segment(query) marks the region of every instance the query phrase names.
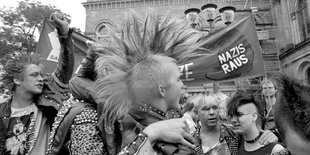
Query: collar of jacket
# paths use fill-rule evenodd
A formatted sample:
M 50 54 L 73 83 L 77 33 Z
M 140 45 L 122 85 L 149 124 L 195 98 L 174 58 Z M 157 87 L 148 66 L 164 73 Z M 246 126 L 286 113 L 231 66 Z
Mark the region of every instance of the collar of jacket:
M 0 119 L 10 117 L 11 113 L 11 106 L 12 100 L 12 96 L 10 97 L 4 102 L 0 104 Z

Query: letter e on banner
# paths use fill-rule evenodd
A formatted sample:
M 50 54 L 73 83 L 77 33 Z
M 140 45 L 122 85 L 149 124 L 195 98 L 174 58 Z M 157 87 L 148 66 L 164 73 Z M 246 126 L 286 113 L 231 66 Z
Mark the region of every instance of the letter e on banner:
M 190 63 L 189 63 L 182 65 L 178 66 L 179 69 L 181 74 L 181 80 L 184 81 L 188 81 L 186 82 L 191 81 L 192 81 L 195 79 L 193 78 L 188 77 L 193 75 L 193 72 L 189 71 L 189 66 L 191 66 L 195 64 L 192 62 Z
M 186 64 L 185 65 L 185 77 L 186 81 L 192 81 L 195 79 L 193 78 L 189 78 L 189 75 L 192 75 L 194 73 L 189 71 L 189 66 L 193 65 L 193 61 L 192 63 Z
M 54 31 L 49 33 L 48 35 L 52 49 L 49 54 L 46 60 L 56 62 L 57 64 L 59 56 L 59 55 L 61 48 L 59 41 L 59 37 L 58 39 L 57 34 L 58 36 L 56 28 Z

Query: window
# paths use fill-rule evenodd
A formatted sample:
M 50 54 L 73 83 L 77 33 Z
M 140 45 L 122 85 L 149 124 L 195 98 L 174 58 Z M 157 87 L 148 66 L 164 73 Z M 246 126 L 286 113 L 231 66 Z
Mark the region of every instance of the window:
M 96 36 L 96 39 L 99 41 L 101 41 L 109 39 L 109 34 L 112 32 L 114 32 L 114 30 L 112 26 L 113 25 L 108 22 L 103 22 L 101 23 L 97 26 L 95 31 L 96 33 L 95 32 Z
M 301 39 L 303 41 L 309 38 L 310 36 L 310 21 L 308 9 L 307 4 L 307 0 L 298 0 L 297 13 L 299 27 L 300 31 Z

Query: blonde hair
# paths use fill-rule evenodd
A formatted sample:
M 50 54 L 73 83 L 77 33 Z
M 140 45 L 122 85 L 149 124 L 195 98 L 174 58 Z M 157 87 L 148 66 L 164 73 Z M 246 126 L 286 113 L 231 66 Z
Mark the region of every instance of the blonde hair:
M 167 73 L 159 68 L 156 70 L 154 64 L 158 64 L 159 67 L 168 62 L 175 62 L 180 63 L 190 58 L 200 56 L 199 51 L 203 51 L 201 47 L 202 43 L 201 41 L 203 36 L 198 32 L 189 26 L 185 19 L 181 20 L 173 19 L 169 20 L 168 16 L 161 16 L 154 13 L 155 12 L 148 13 L 144 21 L 144 25 L 142 29 L 140 28 L 139 20 L 136 14 L 132 12 L 127 18 L 121 30 L 121 39 L 114 35 L 112 35 L 111 43 L 104 45 L 96 60 L 96 71 L 100 73 L 99 69 L 106 66 L 106 64 L 115 69 L 107 77 L 103 76 L 96 77 L 97 92 L 101 93 L 97 102 L 102 105 L 103 118 L 108 122 L 108 126 L 112 127 L 115 120 L 123 118 L 128 112 L 131 106 L 136 100 L 134 93 L 137 89 L 137 80 L 143 78 L 144 82 L 143 87 L 152 87 L 156 81 L 160 81 L 165 79 L 164 77 Z M 157 57 L 165 58 L 168 61 L 158 61 Z M 148 66 L 153 66 L 153 70 L 151 73 L 152 68 L 146 67 L 145 63 Z
M 207 94 L 200 94 L 198 100 L 198 107 L 200 108 L 204 105 L 205 105 L 209 103 L 214 103 L 219 104 L 219 101 L 217 95 L 213 94 L 205 95 Z

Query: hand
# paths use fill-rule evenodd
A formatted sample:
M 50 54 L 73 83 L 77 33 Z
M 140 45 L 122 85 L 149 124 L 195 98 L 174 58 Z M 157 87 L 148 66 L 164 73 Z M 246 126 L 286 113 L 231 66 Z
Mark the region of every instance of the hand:
M 66 18 L 65 15 L 59 12 L 55 12 L 51 14 L 50 19 L 56 26 L 60 32 L 58 33 L 62 35 L 67 35 L 69 31 L 69 23 Z
M 276 97 L 274 96 L 265 96 L 265 98 L 266 104 L 271 106 L 275 104 L 276 102 Z
M 189 129 L 185 120 L 186 119 L 179 118 L 177 119 L 172 119 L 161 121 L 151 124 L 144 129 L 143 132 L 147 134 L 148 138 L 152 145 L 158 141 L 162 141 L 170 143 L 176 143 L 184 145 L 193 149 L 195 148 L 194 142 L 194 138 L 190 135 L 189 130 Z
M 266 130 L 259 139 L 259 143 L 262 145 L 266 145 L 270 143 L 277 142 L 278 142 L 278 138 L 274 133 L 269 130 Z
M 172 154 L 175 155 L 191 155 L 195 154 L 195 151 L 194 150 L 187 147 L 183 145 L 179 144 L 178 147 L 178 151 Z

